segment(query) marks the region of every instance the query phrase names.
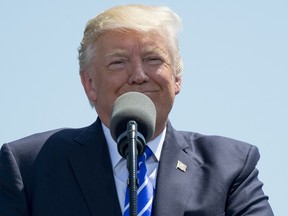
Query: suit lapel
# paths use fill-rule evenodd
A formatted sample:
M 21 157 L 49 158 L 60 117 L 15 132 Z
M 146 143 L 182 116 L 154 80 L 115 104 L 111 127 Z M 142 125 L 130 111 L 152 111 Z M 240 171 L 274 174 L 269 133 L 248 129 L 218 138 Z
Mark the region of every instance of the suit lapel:
M 188 145 L 186 141 L 181 133 L 177 132 L 171 127 L 170 123 L 168 123 L 166 136 L 162 151 L 158 170 L 156 190 L 156 195 L 154 203 L 154 216 L 178 216 L 183 215 L 186 208 L 186 204 L 193 190 L 195 180 L 196 179 L 199 165 L 196 161 L 194 161 L 189 153 L 191 150 Z M 184 166 L 181 169 L 181 165 L 187 165 L 187 171 Z M 177 163 L 180 162 L 179 168 L 177 168 Z
M 92 216 L 105 215 L 121 216 L 121 211 L 118 199 L 113 173 L 111 161 L 106 159 L 110 157 L 109 152 L 105 137 L 103 133 L 100 120 L 98 119 L 95 124 L 89 127 L 80 135 L 75 140 L 79 145 L 79 149 L 69 156 L 69 160 L 76 179 L 89 208 Z M 177 216 L 184 215 L 188 199 L 193 191 L 197 190 L 195 182 L 197 178 L 199 170 L 199 163 L 191 157 L 192 152 L 182 134 L 174 130 L 168 122 L 166 137 L 162 151 L 158 170 L 156 190 L 153 213 L 154 216 Z M 187 169 L 185 172 L 176 168 L 178 161 L 186 165 Z
M 69 160 L 75 176 L 91 213 L 92 216 L 103 215 L 120 216 L 121 214 L 113 173 L 111 161 L 109 159 L 110 157 L 108 148 L 105 137 L 103 133 L 100 120 L 98 119 L 94 124 L 86 129 L 80 136 L 74 140 L 79 143 L 79 150 L 70 155 Z

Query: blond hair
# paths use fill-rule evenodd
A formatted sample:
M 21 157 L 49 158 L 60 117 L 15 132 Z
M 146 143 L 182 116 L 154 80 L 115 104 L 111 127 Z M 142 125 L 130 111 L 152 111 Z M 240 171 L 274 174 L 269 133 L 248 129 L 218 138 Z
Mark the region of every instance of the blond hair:
M 130 5 L 116 6 L 101 13 L 87 23 L 82 41 L 78 50 L 79 54 L 79 59 L 80 73 L 86 70 L 95 54 L 93 45 L 99 36 L 104 32 L 108 30 L 134 30 L 140 32 L 144 32 L 155 31 L 161 33 L 167 37 L 169 44 L 168 44 L 171 49 L 171 53 L 174 58 L 175 66 L 175 76 L 181 76 L 182 70 L 182 61 L 180 57 L 177 34 L 181 27 L 181 21 L 177 14 L 175 14 L 172 10 L 165 6 L 149 6 L 132 4 Z

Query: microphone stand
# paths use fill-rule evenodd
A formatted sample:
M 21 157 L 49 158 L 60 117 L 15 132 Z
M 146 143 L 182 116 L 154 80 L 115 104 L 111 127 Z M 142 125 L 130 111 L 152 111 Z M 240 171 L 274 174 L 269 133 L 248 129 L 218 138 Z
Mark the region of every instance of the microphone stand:
M 137 124 L 135 121 L 129 121 L 127 125 L 127 131 L 128 147 L 127 166 L 129 174 L 128 183 L 128 184 L 130 191 L 130 216 L 137 216 L 138 203 L 137 196 L 138 183 L 137 180 L 137 158 L 138 154 L 137 147 L 137 135 L 138 131 Z
M 144 136 L 139 132 L 138 131 L 138 125 L 136 121 L 132 120 L 130 120 L 127 124 L 127 128 L 125 132 L 124 132 L 119 136 L 117 140 L 118 150 L 119 154 L 126 159 L 127 159 L 127 167 L 129 175 L 128 180 L 128 186 L 130 190 L 129 192 L 130 198 L 129 200 L 130 204 L 130 216 L 137 216 L 138 207 L 137 192 L 138 187 L 137 170 L 137 158 L 143 154 L 146 146 L 146 142 Z

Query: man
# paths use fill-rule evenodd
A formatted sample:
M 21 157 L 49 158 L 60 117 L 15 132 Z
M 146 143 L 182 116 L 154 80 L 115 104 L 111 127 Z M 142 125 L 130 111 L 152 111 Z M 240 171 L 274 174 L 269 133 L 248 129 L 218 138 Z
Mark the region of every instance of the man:
M 79 129 L 61 129 L 33 135 L 20 140 L 3 145 L 0 156 L 0 216 L 26 216 L 101 215 L 116 216 L 125 214 L 126 208 L 124 207 L 127 176 L 126 161 L 118 154 L 116 144 L 111 137 L 109 129 L 111 112 L 114 101 L 126 92 L 141 92 L 152 100 L 156 108 L 156 124 L 152 140 L 147 144 L 154 154 L 147 160 L 147 171 L 155 192 L 151 207 L 154 216 L 200 215 L 205 216 L 239 215 L 268 216 L 274 215 L 262 190 L 262 184 L 258 179 L 258 172 L 255 167 L 259 158 L 259 154 L 257 148 L 248 144 L 222 137 L 206 136 L 194 133 L 176 131 L 167 119 L 175 97 L 180 91 L 182 65 L 177 42 L 177 33 L 182 23 L 176 14 L 166 7 L 154 7 L 138 5 L 127 5 L 109 9 L 88 22 L 79 51 L 80 73 L 82 83 L 91 105 L 95 107 L 98 117 L 97 121 L 88 127 Z

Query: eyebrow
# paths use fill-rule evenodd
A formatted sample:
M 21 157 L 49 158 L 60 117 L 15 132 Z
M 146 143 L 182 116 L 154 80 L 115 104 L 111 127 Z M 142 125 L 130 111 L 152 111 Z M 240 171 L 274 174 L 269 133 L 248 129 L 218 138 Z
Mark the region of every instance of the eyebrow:
M 166 62 L 170 62 L 171 61 L 171 57 L 170 59 L 168 51 L 166 52 L 162 49 L 157 47 L 157 48 L 148 49 L 144 50 L 144 52 L 145 50 L 144 55 L 148 57 L 149 56 L 153 56 L 157 57 L 157 56 L 161 58 L 162 60 Z
M 148 47 L 144 47 L 142 51 L 143 54 L 147 55 L 159 53 L 159 54 L 164 56 L 168 56 L 168 52 L 158 47 L 150 46 L 146 46 Z M 113 50 L 109 53 L 105 54 L 105 57 L 109 57 L 122 56 L 127 56 L 128 54 L 128 52 L 126 50 L 122 49 L 115 49 Z
M 123 56 L 127 55 L 127 51 L 126 51 L 122 49 L 115 49 L 113 50 L 112 51 L 112 52 L 106 54 L 105 57 L 122 56 Z
M 157 54 L 155 53 L 162 55 L 167 56 L 168 53 L 166 53 L 168 52 L 158 47 L 152 46 L 148 46 L 143 49 L 143 53 L 148 54 L 148 55 L 151 54 Z

